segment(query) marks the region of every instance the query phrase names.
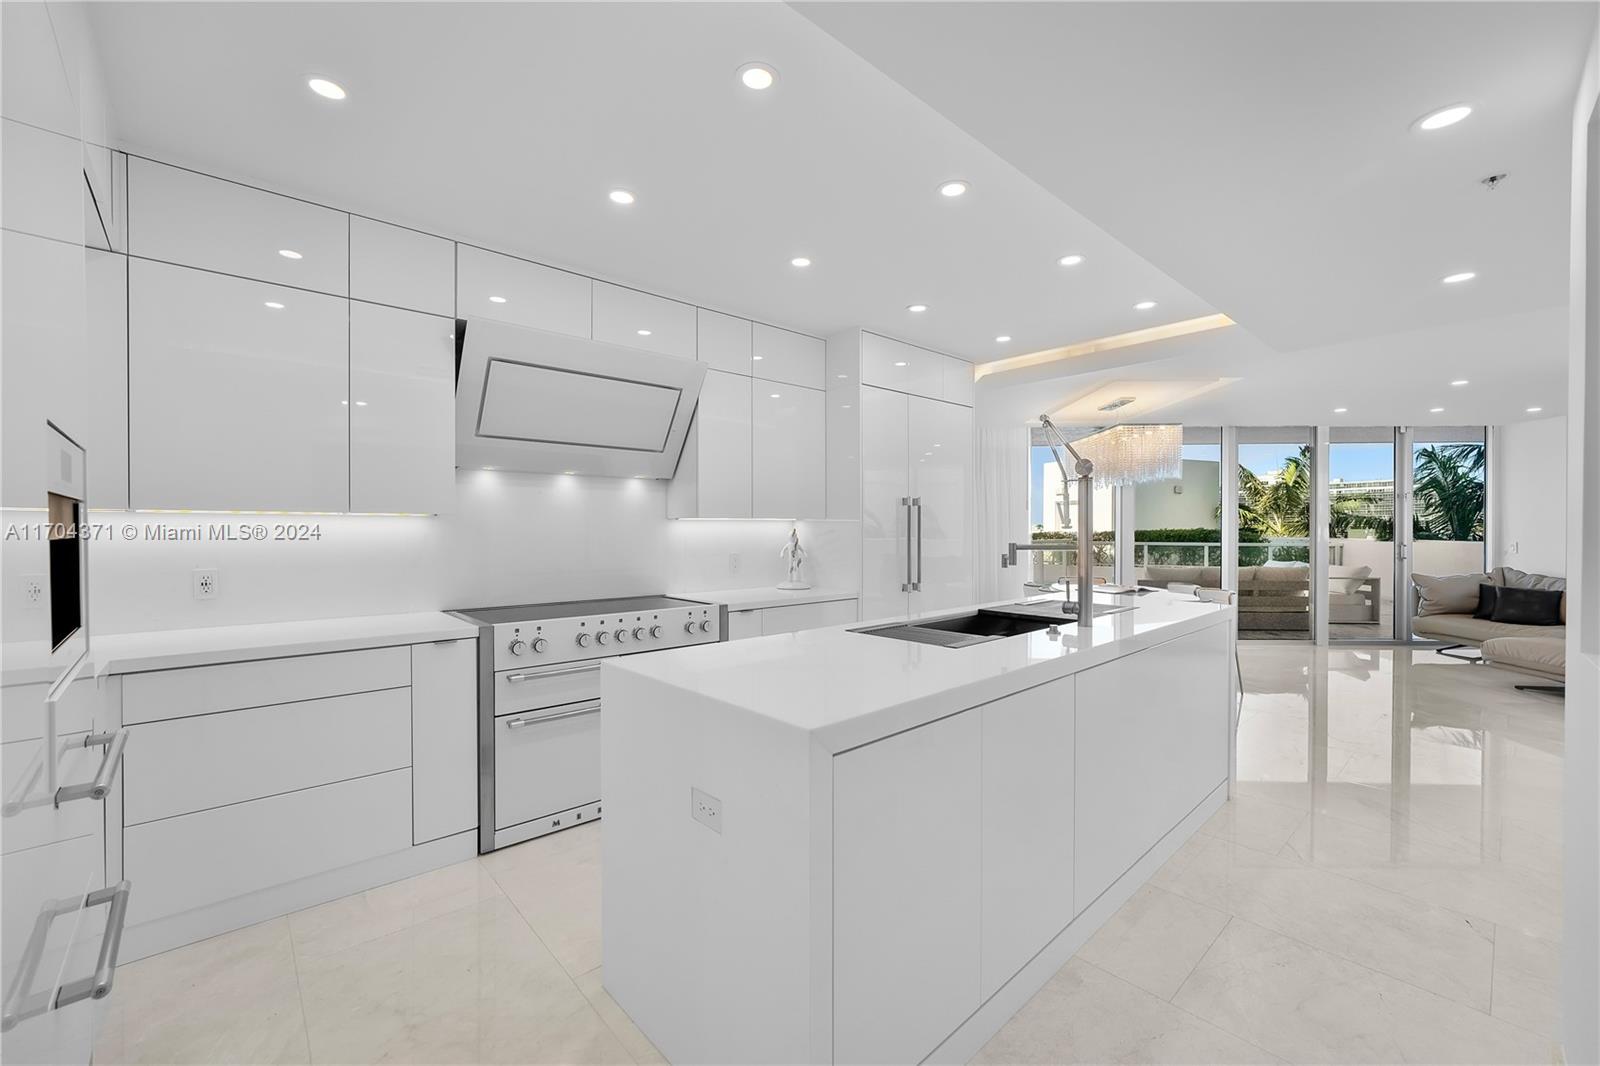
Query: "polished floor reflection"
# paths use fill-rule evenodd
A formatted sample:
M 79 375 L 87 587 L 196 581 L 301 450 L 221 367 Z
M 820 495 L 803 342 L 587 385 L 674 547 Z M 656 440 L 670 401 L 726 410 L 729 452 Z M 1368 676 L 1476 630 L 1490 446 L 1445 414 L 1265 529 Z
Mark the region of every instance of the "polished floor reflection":
M 1031 999 L 978 1056 L 984 1062 L 1493 1062 L 1552 1062 L 1560 908 L 1561 702 L 1513 690 L 1520 677 L 1410 649 L 1316 649 L 1308 645 L 1260 643 L 1241 648 L 1247 695 L 1241 722 L 1237 795 Z M 604 991 L 599 934 L 600 824 L 568 831 L 122 967 L 96 1062 L 325 1062 L 329 1063 L 656 1062 L 660 1056 Z

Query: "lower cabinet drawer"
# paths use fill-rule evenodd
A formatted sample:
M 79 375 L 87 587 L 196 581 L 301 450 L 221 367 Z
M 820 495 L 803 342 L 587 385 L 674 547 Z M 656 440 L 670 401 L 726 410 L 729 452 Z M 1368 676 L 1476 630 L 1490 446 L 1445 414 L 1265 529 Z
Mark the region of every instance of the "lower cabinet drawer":
M 276 658 L 128 674 L 123 679 L 123 721 L 125 725 L 410 685 L 410 648 L 403 646 Z
M 800 632 L 806 630 L 857 621 L 857 606 L 855 600 L 842 600 L 805 604 L 797 604 L 768 608 L 762 611 L 762 634 L 769 635 Z
M 128 826 L 410 766 L 411 762 L 411 689 L 399 688 L 157 722 L 133 726 L 125 754 L 123 823 Z
M 411 844 L 411 774 L 404 769 L 128 827 L 124 832 L 124 876 L 134 883 L 127 923 L 137 925 L 409 848 Z
M 74 799 L 57 808 L 49 784 L 49 774 L 44 758 L 43 738 L 0 745 L 0 780 L 4 781 L 5 797 L 0 812 L 0 850 L 7 854 L 45 844 L 99 832 L 104 815 L 104 802 L 88 798 Z M 76 733 L 58 738 L 56 753 L 58 787 L 92 781 L 107 750 L 103 747 L 85 747 L 83 742 L 89 733 Z

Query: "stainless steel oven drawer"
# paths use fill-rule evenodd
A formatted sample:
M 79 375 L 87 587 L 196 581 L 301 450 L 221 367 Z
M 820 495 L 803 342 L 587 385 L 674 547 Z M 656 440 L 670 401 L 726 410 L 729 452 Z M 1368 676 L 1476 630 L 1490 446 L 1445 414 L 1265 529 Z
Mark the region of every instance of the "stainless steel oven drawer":
M 561 665 L 537 669 L 522 669 L 500 672 L 495 675 L 495 716 L 518 712 L 581 702 L 598 700 L 600 695 L 600 660 L 574 665 Z
M 497 830 L 598 801 L 600 797 L 600 704 L 598 700 L 498 717 L 495 722 L 495 826 Z

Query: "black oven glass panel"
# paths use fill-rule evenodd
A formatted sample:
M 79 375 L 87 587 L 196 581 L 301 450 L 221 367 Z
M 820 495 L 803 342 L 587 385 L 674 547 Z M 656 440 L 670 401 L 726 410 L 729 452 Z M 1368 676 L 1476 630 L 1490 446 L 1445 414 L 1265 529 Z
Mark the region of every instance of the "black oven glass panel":
M 82 568 L 83 548 L 78 535 L 83 502 L 50 492 L 48 499 L 50 530 L 48 552 L 51 645 L 53 650 L 58 649 L 82 628 Z

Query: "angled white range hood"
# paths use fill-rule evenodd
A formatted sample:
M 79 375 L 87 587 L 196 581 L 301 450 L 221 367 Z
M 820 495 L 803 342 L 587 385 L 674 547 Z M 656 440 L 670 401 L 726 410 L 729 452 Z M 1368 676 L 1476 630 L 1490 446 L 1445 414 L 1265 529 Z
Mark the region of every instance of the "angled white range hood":
M 549 473 L 571 473 L 617 477 L 671 478 L 675 472 L 705 375 L 704 366 L 690 359 L 649 352 L 474 317 L 458 323 L 457 418 L 457 466 Z

